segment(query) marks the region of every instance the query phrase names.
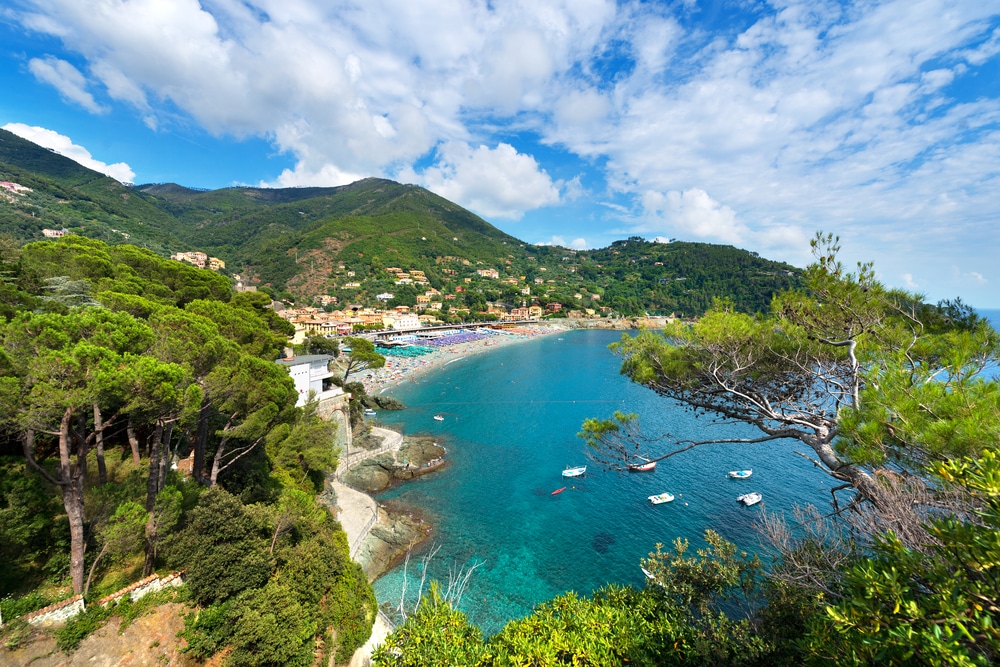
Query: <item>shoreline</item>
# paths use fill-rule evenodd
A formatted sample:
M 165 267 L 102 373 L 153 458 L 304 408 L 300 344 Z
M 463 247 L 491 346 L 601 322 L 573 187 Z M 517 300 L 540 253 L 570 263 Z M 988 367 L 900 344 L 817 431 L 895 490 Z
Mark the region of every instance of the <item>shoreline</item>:
M 377 396 L 408 381 L 416 381 L 426 373 L 479 354 L 492 351 L 501 347 L 533 339 L 538 336 L 567 331 L 571 329 L 562 323 L 526 325 L 512 329 L 500 330 L 493 330 L 483 338 L 439 348 L 419 357 L 386 357 L 386 365 L 381 369 L 359 371 L 353 377 L 362 383 L 369 396 Z
M 361 382 L 370 396 L 378 395 L 409 381 L 414 381 L 432 371 L 479 354 L 490 352 L 505 346 L 534 339 L 538 336 L 564 332 L 571 328 L 561 324 L 531 325 L 489 334 L 485 338 L 440 348 L 417 358 L 387 357 L 385 368 L 356 373 L 356 380 Z M 376 526 L 392 520 L 389 509 L 393 509 L 412 518 L 415 511 L 397 507 L 390 508 L 379 505 L 370 495 L 339 482 L 339 475 L 335 475 L 334 487 L 337 493 L 338 518 L 348 537 L 352 561 L 370 539 L 370 532 Z M 349 663 L 350 667 L 359 667 L 369 660 L 374 647 L 380 645 L 394 628 L 381 613 L 376 617 L 370 640 L 357 650 Z M 392 442 L 391 449 L 395 458 L 406 437 L 402 436 Z M 389 561 L 393 565 L 405 556 L 404 551 Z M 424 524 L 424 540 L 432 529 L 428 524 Z M 447 466 L 446 460 L 434 466 L 433 471 Z M 384 573 L 387 569 L 370 578 L 372 582 Z

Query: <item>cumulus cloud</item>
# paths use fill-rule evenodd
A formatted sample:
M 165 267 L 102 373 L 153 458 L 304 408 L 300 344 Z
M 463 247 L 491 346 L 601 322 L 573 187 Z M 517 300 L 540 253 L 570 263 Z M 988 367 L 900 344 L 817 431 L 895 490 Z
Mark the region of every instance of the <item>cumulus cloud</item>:
M 37 79 L 54 87 L 63 98 L 82 107 L 92 113 L 99 114 L 108 112 L 108 108 L 99 104 L 87 89 L 88 84 L 82 73 L 69 62 L 51 56 L 44 58 L 34 58 L 29 60 L 28 69 Z
M 51 149 L 60 154 L 77 162 L 82 165 L 111 177 L 123 183 L 134 183 L 135 174 L 128 164 L 122 162 L 111 164 L 107 164 L 93 158 L 90 152 L 84 147 L 74 144 L 70 138 L 48 129 L 40 127 L 17 123 L 8 123 L 2 127 L 8 131 L 41 146 Z
M 463 142 L 450 142 L 438 148 L 438 163 L 415 175 L 425 187 L 488 218 L 520 220 L 525 211 L 559 203 L 560 199 L 558 187 L 532 156 L 519 153 L 509 144 L 501 143 L 494 149 L 481 145 L 475 148 Z
M 584 238 L 577 238 L 567 243 L 564 237 L 558 235 L 554 235 L 548 240 L 539 242 L 534 245 L 549 246 L 555 246 L 579 250 L 585 250 L 589 248 L 589 246 Z
M 887 0 L 876 3 L 831 3 L 791 0 L 778 3 L 720 3 L 731 30 L 713 33 L 692 0 L 675 3 L 623 3 L 612 0 L 554 0 L 545 3 L 440 1 L 432 8 L 404 0 L 197 0 L 106 2 L 99 0 L 28 0 L 6 14 L 26 28 L 61 40 L 71 58 L 47 56 L 30 60 L 29 69 L 74 104 L 98 114 L 110 103 L 131 106 L 151 128 L 168 129 L 176 116 L 217 134 L 266 137 L 297 164 L 274 179 L 275 185 L 338 184 L 361 174 L 412 178 L 488 217 L 517 220 L 527 210 L 596 195 L 615 204 L 606 219 L 617 229 L 630 222 L 636 230 L 792 252 L 818 228 L 837 232 L 861 253 L 872 247 L 888 258 L 905 249 L 887 274 L 902 277 L 914 264 L 950 266 L 956 254 L 1000 246 L 1000 231 L 992 224 L 1000 213 L 1000 99 L 984 83 L 1000 54 L 996 6 L 974 0 Z M 604 180 L 592 193 L 549 176 L 560 173 L 546 160 L 568 153 L 587 165 L 589 185 Z M 942 239 L 936 230 L 947 227 L 955 239 Z

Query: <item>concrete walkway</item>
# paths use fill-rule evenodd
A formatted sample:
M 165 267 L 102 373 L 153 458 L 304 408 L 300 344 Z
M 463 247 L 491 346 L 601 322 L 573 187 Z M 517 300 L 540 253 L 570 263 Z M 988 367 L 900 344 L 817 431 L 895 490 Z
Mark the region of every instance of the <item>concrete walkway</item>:
M 404 439 L 401 434 L 388 429 L 373 427 L 372 433 L 382 439 L 383 446 L 369 452 L 362 449 L 352 449 L 350 460 L 341 460 L 332 484 L 337 500 L 338 518 L 348 538 L 348 542 L 352 558 L 368 533 L 378 520 L 378 506 L 372 497 L 340 482 L 340 478 L 348 465 L 353 467 L 366 458 L 391 450 L 395 458 Z
M 342 459 L 332 483 L 337 500 L 338 518 L 347 536 L 350 552 L 352 558 L 370 531 L 378 521 L 379 513 L 378 505 L 372 497 L 340 482 L 341 473 L 346 472 L 348 461 Z M 376 618 L 371 637 L 366 644 L 357 650 L 348 664 L 351 667 L 367 667 L 370 663 L 370 657 L 374 648 L 382 643 L 391 630 L 381 613 Z M 390 449 L 395 457 L 403 441 L 402 435 L 392 430 L 375 427 L 371 430 L 375 436 L 382 438 L 383 446 L 362 455 L 366 450 L 352 450 L 349 463 L 352 467 L 365 458 L 376 455 Z

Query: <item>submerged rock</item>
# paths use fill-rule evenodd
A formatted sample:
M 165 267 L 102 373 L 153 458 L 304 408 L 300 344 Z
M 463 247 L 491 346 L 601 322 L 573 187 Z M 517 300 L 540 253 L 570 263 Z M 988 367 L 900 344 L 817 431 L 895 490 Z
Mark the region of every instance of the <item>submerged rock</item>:
M 428 524 L 415 512 L 398 510 L 394 508 L 380 507 L 378 521 L 363 541 L 354 558 L 362 567 L 369 580 L 373 581 L 403 560 L 408 550 L 418 545 L 429 535 L 431 530 Z
M 611 545 L 615 543 L 616 539 L 613 534 L 602 532 L 597 532 L 592 541 L 592 546 L 598 553 L 603 554 L 607 553 Z

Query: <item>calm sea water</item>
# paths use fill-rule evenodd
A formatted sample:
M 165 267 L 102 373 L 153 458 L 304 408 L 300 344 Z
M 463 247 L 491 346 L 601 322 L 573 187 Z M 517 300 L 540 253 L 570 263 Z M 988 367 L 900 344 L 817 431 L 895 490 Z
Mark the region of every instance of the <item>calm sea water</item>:
M 808 449 L 790 440 L 758 445 L 717 445 L 701 447 L 660 462 L 653 473 L 619 473 L 603 470 L 587 460 L 585 443 L 576 435 L 586 417 L 608 417 L 616 410 L 638 413 L 644 430 L 652 434 L 669 433 L 678 438 L 705 439 L 731 435 L 754 436 L 752 429 L 701 419 L 619 375 L 619 361 L 606 347 L 621 336 L 611 331 L 568 331 L 464 359 L 390 392 L 409 407 L 403 412 L 379 415 L 403 426 L 407 433 L 434 434 L 448 449 L 448 469 L 404 484 L 377 497 L 381 501 L 392 499 L 423 510 L 435 528 L 434 545 L 441 547 L 430 568 L 431 577 L 447 582 L 450 570 L 483 561 L 472 578 L 460 608 L 487 633 L 496 632 L 506 621 L 529 614 L 534 605 L 571 589 L 584 595 L 609 582 L 643 584 L 638 562 L 659 544 L 684 536 L 698 547 L 705 529 L 712 529 L 751 552 L 760 549 L 752 523 L 762 510 L 779 513 L 810 502 L 827 508 L 832 480 L 794 452 Z M 403 584 L 402 567 L 382 577 L 375 586 L 379 601 L 398 604 Z M 752 490 L 762 492 L 765 502 L 749 509 L 736 502 L 736 495 Z M 565 466 L 590 464 L 585 478 L 567 480 L 560 475 Z M 667 491 L 677 496 L 673 503 L 652 506 L 646 496 Z M 752 480 L 729 480 L 728 470 L 753 468 Z M 411 559 L 408 590 L 413 591 L 420 572 Z M 567 491 L 553 497 L 550 492 L 564 485 Z M 443 422 L 432 420 L 435 413 L 446 416 Z
M 432 544 L 441 548 L 430 567 L 430 577 L 446 582 L 451 570 L 483 561 L 472 577 L 460 608 L 487 633 L 497 632 L 508 620 L 528 615 L 534 605 L 569 590 L 585 595 L 610 582 L 643 585 L 639 563 L 659 542 L 668 545 L 677 537 L 688 538 L 696 548 L 705 529 L 713 529 L 745 550 L 763 552 L 752 524 L 761 511 L 788 513 L 796 505 L 812 504 L 828 508 L 832 481 L 795 452 L 812 453 L 792 440 L 758 445 L 716 445 L 697 448 L 661 462 L 653 473 L 606 472 L 587 460 L 584 442 L 576 435 L 586 417 L 609 417 L 616 410 L 638 413 L 645 432 L 700 439 L 756 434 L 750 428 L 711 423 L 619 375 L 619 361 L 606 347 L 621 335 L 610 331 L 568 331 L 461 360 L 390 392 L 409 406 L 404 412 L 379 414 L 388 422 L 400 424 L 408 434 L 432 434 L 448 447 L 449 468 L 379 495 L 421 509 L 436 528 Z M 403 568 L 396 568 L 374 584 L 379 601 L 398 605 L 403 584 Z M 762 492 L 765 502 L 749 509 L 734 501 L 738 494 L 752 490 Z M 568 481 L 560 475 L 565 466 L 589 464 L 587 477 Z M 666 491 L 676 494 L 676 501 L 652 507 L 646 496 Z M 729 480 L 728 470 L 753 468 L 751 480 Z M 416 557 L 410 564 L 408 591 L 413 591 L 420 575 Z M 979 311 L 1000 329 L 1000 310 Z M 550 492 L 564 485 L 568 490 L 554 497 Z M 446 416 L 443 422 L 432 420 L 435 413 Z

